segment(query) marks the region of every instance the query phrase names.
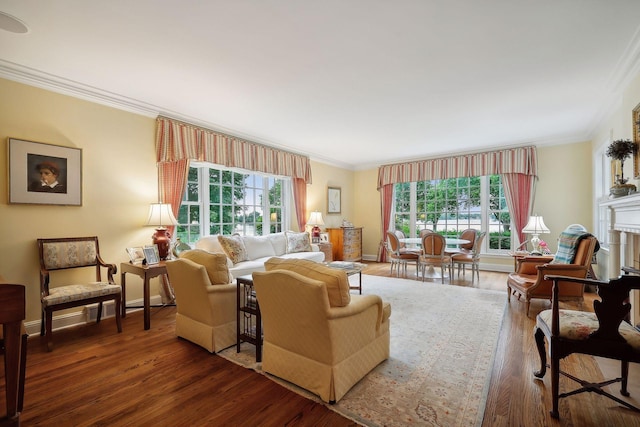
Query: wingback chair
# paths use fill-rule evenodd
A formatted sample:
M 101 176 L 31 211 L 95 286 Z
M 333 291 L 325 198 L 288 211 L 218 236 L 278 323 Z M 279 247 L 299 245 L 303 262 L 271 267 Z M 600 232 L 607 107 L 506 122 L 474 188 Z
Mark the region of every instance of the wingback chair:
M 390 341 L 389 327 L 390 305 L 375 295 L 350 295 L 346 272 L 306 260 L 286 260 L 273 258 L 265 263 L 266 272 L 253 272 L 253 279 L 263 323 L 264 341 L 262 365 L 263 371 L 284 379 L 319 396 L 323 401 L 332 403 L 340 400 L 355 384 L 380 363 L 389 357 Z
M 596 238 L 582 229 L 574 227 L 569 227 L 560 234 L 558 250 L 554 258 L 539 256 L 527 256 L 517 260 L 516 272 L 509 274 L 507 279 L 508 295 L 509 303 L 512 294 L 525 299 L 525 311 L 528 317 L 531 298 L 551 300 L 553 283 L 545 278 L 546 275 L 556 275 L 583 278 L 587 276 L 593 254 L 599 246 Z M 558 296 L 560 301 L 575 300 L 584 301 L 584 283 L 567 282 L 561 284 Z
M 211 253 L 198 249 L 181 252 L 179 259 L 165 262 L 170 282 L 174 289 L 177 309 L 176 318 L 176 335 L 201 346 L 212 353 L 216 352 L 236 344 L 237 333 L 236 326 L 237 322 L 236 303 L 236 286 L 229 275 L 226 256 L 221 253 Z

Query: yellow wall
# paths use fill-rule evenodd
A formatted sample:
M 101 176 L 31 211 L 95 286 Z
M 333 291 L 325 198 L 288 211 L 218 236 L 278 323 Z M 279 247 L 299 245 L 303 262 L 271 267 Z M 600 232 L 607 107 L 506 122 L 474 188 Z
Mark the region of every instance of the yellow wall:
M 36 238 L 98 235 L 104 260 L 118 263 L 129 260 L 124 248 L 149 243 L 153 228 L 143 226 L 147 218 L 149 203 L 157 201 L 157 179 L 154 147 L 155 119 L 126 112 L 6 80 L 0 78 L 0 163 L 6 172 L 8 137 L 82 149 L 83 175 L 83 206 L 28 205 L 8 204 L 7 173 L 0 174 L 0 234 L 2 243 L 0 247 L 0 274 L 8 281 L 27 285 L 27 321 L 40 319 L 39 272 Z M 140 287 L 131 286 L 131 299 L 142 297 Z

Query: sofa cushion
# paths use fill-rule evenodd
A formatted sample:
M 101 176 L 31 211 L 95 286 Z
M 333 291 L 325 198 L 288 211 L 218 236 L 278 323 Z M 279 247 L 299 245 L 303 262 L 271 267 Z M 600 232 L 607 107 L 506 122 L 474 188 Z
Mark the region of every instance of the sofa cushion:
M 330 307 L 343 307 L 348 305 L 351 298 L 348 279 L 345 271 L 328 267 L 323 264 L 312 261 L 301 259 L 286 259 L 274 257 L 265 262 L 264 266 L 266 271 L 281 269 L 295 272 L 309 278 L 324 282 L 326 286 Z
M 299 232 L 299 233 L 287 231 L 285 233 L 287 240 L 287 253 L 306 252 L 312 251 L 310 238 L 308 233 L 304 232 Z
M 180 254 L 179 258 L 187 259 L 196 263 L 202 265 L 206 268 L 207 274 L 212 285 L 227 284 L 233 282 L 227 266 L 227 256 L 223 253 L 211 253 L 200 249 L 186 250 Z
M 248 260 L 247 253 L 244 246 L 243 238 L 238 235 L 228 236 L 218 235 L 218 240 L 222 248 L 226 254 L 231 260 L 235 264 L 244 261 Z
M 244 246 L 246 251 L 248 260 L 255 260 L 259 258 L 276 256 L 276 252 L 270 240 L 267 236 L 244 236 L 243 239 Z
M 280 233 L 275 233 L 267 235 L 267 237 L 271 242 L 275 252 L 275 256 L 280 256 L 287 253 L 287 239 L 284 232 L 278 232 Z
M 201 249 L 205 250 L 209 252 L 217 252 L 224 253 L 224 250 L 221 245 L 218 239 L 218 234 L 212 235 L 202 237 L 196 242 L 195 247 L 197 249 Z

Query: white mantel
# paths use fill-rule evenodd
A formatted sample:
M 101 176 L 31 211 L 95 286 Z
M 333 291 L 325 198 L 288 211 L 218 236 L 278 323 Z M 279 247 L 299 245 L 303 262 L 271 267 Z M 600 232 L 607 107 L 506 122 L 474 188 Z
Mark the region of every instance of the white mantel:
M 610 236 L 609 251 L 610 249 L 608 268 L 610 278 L 616 277 L 621 274 L 620 266 L 631 266 L 635 268 L 640 268 L 640 192 L 632 195 L 608 200 L 600 203 L 600 206 L 608 208 L 610 212 L 609 231 Z M 631 322 L 635 325 L 640 323 L 640 292 L 633 290 L 632 301 L 632 311 Z

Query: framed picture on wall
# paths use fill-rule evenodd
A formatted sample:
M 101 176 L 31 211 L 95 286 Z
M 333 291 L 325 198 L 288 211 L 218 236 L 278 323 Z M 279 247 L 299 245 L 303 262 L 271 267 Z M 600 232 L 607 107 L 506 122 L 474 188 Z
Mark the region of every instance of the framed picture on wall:
M 337 214 L 341 213 L 341 187 L 328 187 L 327 196 L 327 214 Z
M 8 202 L 16 204 L 48 204 L 82 206 L 82 149 L 9 138 L 8 150 L 9 192 Z

